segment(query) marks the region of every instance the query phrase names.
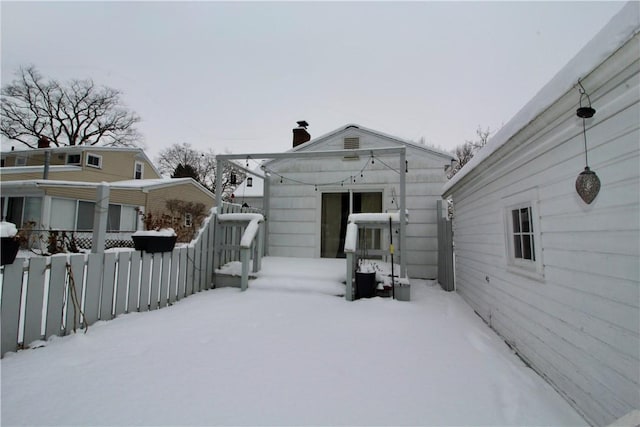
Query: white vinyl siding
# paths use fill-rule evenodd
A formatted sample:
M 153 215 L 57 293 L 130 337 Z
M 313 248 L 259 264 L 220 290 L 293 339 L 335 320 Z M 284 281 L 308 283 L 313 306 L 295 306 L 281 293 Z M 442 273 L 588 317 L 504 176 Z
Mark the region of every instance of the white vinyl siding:
M 584 167 L 584 139 L 581 120 L 575 114 L 579 93 L 572 89 L 537 118 L 513 136 L 507 144 L 451 189 L 455 207 L 454 234 L 456 257 L 456 289 L 483 319 L 489 324 L 532 366 L 584 414 L 591 425 L 608 425 L 638 406 L 640 399 L 640 322 L 640 220 L 640 62 L 637 55 L 639 43 L 637 34 L 633 41 L 618 51 L 583 81 L 597 112 L 587 127 L 589 165 L 603 183 L 600 192 L 592 204 L 586 205 L 575 192 L 575 180 Z M 512 266 L 505 246 L 510 240 L 504 218 L 512 215 L 507 198 L 535 187 L 538 194 L 521 201 L 532 207 L 536 263 L 542 263 L 544 280 L 519 273 L 524 269 Z
M 321 193 L 352 191 L 356 193 L 372 191 L 382 192 L 382 212 L 398 211 L 399 195 L 398 155 L 381 157 L 372 164 L 369 156 L 350 161 L 344 161 L 340 158 L 322 158 L 311 160 L 285 160 L 271 163 L 274 170 L 285 177 L 281 184 L 279 175 L 271 174 L 270 181 L 270 206 L 268 232 L 269 254 L 275 256 L 308 257 L 321 257 Z M 437 255 L 436 202 L 440 197 L 440 190 L 445 181 L 444 165 L 451 162 L 446 156 L 432 153 L 417 147 L 408 146 L 406 155 L 409 160 L 409 172 L 406 176 L 406 201 L 410 216 L 407 226 L 407 269 L 411 278 L 435 278 L 437 274 Z M 366 148 L 376 148 L 399 146 L 397 141 L 362 130 L 348 129 L 344 132 L 335 134 L 318 144 L 310 146 L 307 150 L 343 150 L 345 137 L 358 137 L 362 148 L 366 144 Z M 340 181 L 351 176 L 355 178 L 355 182 L 346 182 L 340 186 Z M 318 190 L 312 185 L 299 184 L 295 181 L 318 184 Z M 321 185 L 332 182 L 335 185 Z

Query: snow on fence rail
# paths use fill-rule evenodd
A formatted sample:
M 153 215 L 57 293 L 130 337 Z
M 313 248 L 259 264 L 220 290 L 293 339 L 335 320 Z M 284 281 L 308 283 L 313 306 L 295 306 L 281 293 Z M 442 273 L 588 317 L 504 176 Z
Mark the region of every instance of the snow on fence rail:
M 189 246 L 176 247 L 172 252 L 152 253 L 129 250 L 84 254 L 62 254 L 46 257 L 17 258 L 13 264 L 3 266 L 0 271 L 1 356 L 7 352 L 29 347 L 33 343 L 56 335 L 61 336 L 69 334 L 76 328 L 84 329 L 99 320 L 110 320 L 124 313 L 153 310 L 165 307 L 183 298 L 214 286 L 214 245 L 216 233 L 215 209 Z M 246 208 L 224 203 L 220 212 L 246 212 Z M 222 227 L 218 236 L 224 243 L 237 238 Z M 228 251 L 227 257 L 240 259 L 240 254 Z M 224 257 L 219 252 L 216 261 L 220 262 Z
M 264 253 L 264 219 L 263 215 L 256 213 L 226 213 L 219 214 L 216 220 L 217 224 L 217 232 L 220 240 L 216 242 L 216 250 L 222 259 L 222 254 L 233 254 L 231 258 L 223 260 L 216 259 L 213 265 L 217 268 L 231 261 L 238 261 L 237 256 L 241 262 L 242 269 L 240 286 L 243 291 L 248 287 L 249 268 L 250 256 L 253 260 L 253 272 L 258 272 L 261 268 L 261 260 Z M 231 236 L 231 243 L 226 238 L 226 236 Z

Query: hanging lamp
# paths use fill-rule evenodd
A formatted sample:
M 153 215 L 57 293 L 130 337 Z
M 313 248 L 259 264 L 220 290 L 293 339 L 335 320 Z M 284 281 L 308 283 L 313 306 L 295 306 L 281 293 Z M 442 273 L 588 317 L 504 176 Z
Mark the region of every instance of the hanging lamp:
M 578 176 L 575 183 L 575 187 L 578 194 L 586 204 L 591 204 L 598 194 L 601 186 L 600 181 L 596 173 L 589 168 L 588 161 L 588 154 L 586 132 L 586 119 L 592 118 L 595 114 L 596 110 L 592 108 L 590 98 L 579 80 L 578 82 L 580 95 L 579 103 L 579 107 L 576 111 L 576 115 L 582 119 L 585 154 L 585 168 Z M 585 98 L 589 105 L 585 106 L 582 105 Z

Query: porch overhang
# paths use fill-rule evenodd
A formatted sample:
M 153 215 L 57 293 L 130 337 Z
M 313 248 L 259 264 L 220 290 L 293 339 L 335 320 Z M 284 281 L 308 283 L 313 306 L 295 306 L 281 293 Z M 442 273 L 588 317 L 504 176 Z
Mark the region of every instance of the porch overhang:
M 216 167 L 218 171 L 222 171 L 225 162 L 236 160 L 259 160 L 302 159 L 333 158 L 343 158 L 347 156 L 397 156 L 399 160 L 399 175 L 400 180 L 399 211 L 406 212 L 406 170 L 403 166 L 406 162 L 406 146 L 390 147 L 359 149 L 316 151 L 292 151 L 281 153 L 261 153 L 225 154 L 216 156 Z M 406 215 L 399 215 L 400 231 L 401 273 L 403 277 L 407 275 L 406 266 Z M 265 175 L 264 184 L 264 202 L 265 218 L 269 219 L 270 193 L 270 180 Z M 216 206 L 221 206 L 222 200 L 222 192 L 218 190 L 222 187 L 222 174 L 216 173 Z M 256 173 L 243 168 L 247 172 L 256 176 L 261 176 Z

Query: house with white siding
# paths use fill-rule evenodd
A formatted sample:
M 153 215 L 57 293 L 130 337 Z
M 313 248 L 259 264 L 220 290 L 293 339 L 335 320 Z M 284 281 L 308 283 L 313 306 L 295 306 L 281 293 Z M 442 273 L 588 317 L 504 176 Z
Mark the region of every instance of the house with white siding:
M 436 201 L 440 199 L 440 190 L 446 179 L 444 167 L 452 162 L 452 155 L 427 146 L 414 143 L 355 124 L 346 125 L 313 140 L 306 130 L 306 122 L 299 122 L 303 124 L 294 130 L 293 149 L 287 153 L 301 153 L 318 152 L 318 157 L 275 159 L 263 164 L 265 184 L 265 210 L 267 214 L 267 238 L 269 255 L 286 257 L 337 258 L 344 257 L 344 242 L 349 213 L 369 213 L 398 212 L 400 204 L 400 171 L 405 172 L 406 188 L 406 208 L 409 218 L 406 228 L 406 265 L 409 278 L 435 278 L 437 274 L 437 260 Z M 372 252 L 380 249 L 388 239 L 388 230 L 370 230 L 367 235 L 367 249 Z M 398 156 L 383 156 L 374 151 L 352 156 L 348 150 L 371 150 L 405 147 L 407 163 L 403 164 Z M 322 156 L 321 152 L 333 152 L 345 150 L 345 156 L 327 158 Z
M 464 167 L 443 188 L 442 197 L 452 199 L 456 289 L 473 308 L 529 364 L 553 385 L 592 425 L 606 425 L 640 407 L 640 2 L 630 2 Z M 576 180 L 587 164 L 600 180 L 599 194 L 589 204 L 577 193 Z M 579 107 L 592 107 L 596 113 L 589 119 L 576 116 Z

